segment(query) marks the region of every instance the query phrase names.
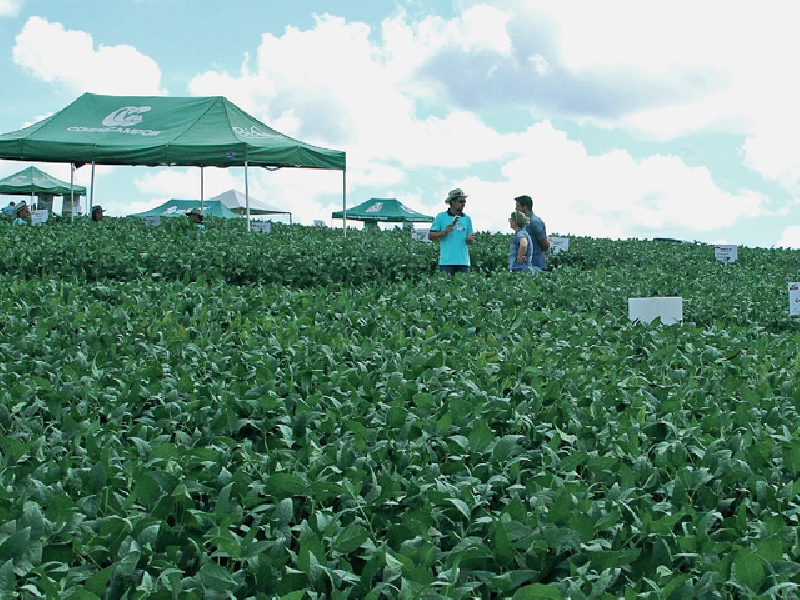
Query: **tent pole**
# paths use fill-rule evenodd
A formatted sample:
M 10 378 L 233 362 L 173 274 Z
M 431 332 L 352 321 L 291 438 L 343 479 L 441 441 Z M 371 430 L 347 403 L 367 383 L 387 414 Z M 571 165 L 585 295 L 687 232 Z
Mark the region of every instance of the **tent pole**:
M 203 167 L 201 164 L 200 169 L 200 196 L 201 204 L 200 208 L 202 213 L 204 202 L 204 192 Z
M 346 170 L 343 170 L 343 212 L 342 210 L 343 218 L 343 232 L 345 238 L 346 236 L 346 218 L 347 220 L 346 211 Z
M 248 178 L 248 163 L 246 160 L 244 164 L 245 172 L 244 170 L 245 178 L 245 187 L 246 207 L 247 231 L 250 232 L 251 230 L 251 222 L 249 197 Z
M 70 162 L 70 168 L 71 174 L 70 183 L 71 217 L 71 222 L 74 222 L 75 211 L 74 196 L 74 176 L 75 164 Z
M 91 215 L 91 210 L 93 206 L 94 187 L 95 177 L 95 163 L 96 162 L 92 161 L 91 176 L 91 181 L 90 194 L 89 199 L 88 214 Z

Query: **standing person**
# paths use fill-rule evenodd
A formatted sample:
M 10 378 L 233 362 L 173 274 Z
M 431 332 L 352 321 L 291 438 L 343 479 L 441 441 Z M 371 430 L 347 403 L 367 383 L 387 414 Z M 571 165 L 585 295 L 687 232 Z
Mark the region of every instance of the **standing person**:
M 533 242 L 533 253 L 531 261 L 533 271 L 544 270 L 548 267 L 547 259 L 544 254 L 550 247 L 550 242 L 547 236 L 545 224 L 542 220 L 532 212 L 532 198 L 528 195 L 523 195 L 515 198 L 516 206 L 516 211 L 522 212 L 529 220 L 526 229 Z
M 525 227 L 528 223 L 528 218 L 520 211 L 513 211 L 509 219 L 509 225 L 515 233 L 510 246 L 509 263 L 509 270 L 513 272 L 526 272 L 529 274 L 533 274 L 531 262 L 533 253 L 533 243 L 530 236 Z
M 31 216 L 31 212 L 29 207 L 24 200 L 16 205 L 16 217 L 13 224 L 23 225 L 28 224 Z
M 459 187 L 450 191 L 445 202 L 449 207 L 446 211 L 439 213 L 430 227 L 429 237 L 430 241 L 438 241 L 440 246 L 439 271 L 452 275 L 456 273 L 469 273 L 471 264 L 468 245 L 472 245 L 475 240 L 471 218 L 463 212 L 467 197 Z
M 198 208 L 194 208 L 185 213 L 191 222 L 199 229 L 204 230 L 205 228 L 202 211 Z
M 101 205 L 96 206 L 92 207 L 91 216 L 92 221 L 98 222 L 103 220 L 104 216 L 104 211 Z

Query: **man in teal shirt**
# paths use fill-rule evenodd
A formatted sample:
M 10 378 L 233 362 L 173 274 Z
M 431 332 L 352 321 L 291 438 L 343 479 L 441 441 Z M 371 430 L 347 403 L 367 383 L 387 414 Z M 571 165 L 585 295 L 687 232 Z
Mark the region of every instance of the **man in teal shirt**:
M 461 272 L 465 273 L 470 271 L 470 259 L 468 247 L 475 241 L 471 219 L 463 212 L 467 197 L 459 187 L 449 192 L 445 202 L 449 205 L 448 210 L 438 214 L 430 228 L 429 237 L 430 241 L 438 241 L 440 245 L 439 271 L 452 275 Z

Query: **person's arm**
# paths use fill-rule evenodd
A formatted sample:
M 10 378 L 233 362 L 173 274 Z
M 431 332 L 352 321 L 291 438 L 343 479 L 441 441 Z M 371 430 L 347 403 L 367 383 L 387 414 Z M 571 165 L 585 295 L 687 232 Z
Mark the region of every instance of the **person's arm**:
M 527 257 L 527 253 L 528 241 L 526 237 L 522 237 L 519 243 L 517 255 L 517 262 L 526 262 Z
M 544 237 L 539 240 L 539 244 L 543 252 L 546 252 L 550 247 L 550 241 L 548 237 Z
M 431 241 L 439 241 L 449 233 L 446 228 L 444 231 L 438 231 L 430 230 L 428 236 Z
M 471 218 L 468 218 L 468 227 L 466 239 L 466 243 L 469 245 L 473 244 L 475 240 L 475 234 L 473 230 L 472 225 Z
M 454 230 L 457 219 L 458 218 L 454 218 L 444 229 L 440 231 L 431 229 L 429 232 L 429 239 L 432 241 L 438 241 Z M 434 222 L 433 226 L 442 226 L 436 222 Z

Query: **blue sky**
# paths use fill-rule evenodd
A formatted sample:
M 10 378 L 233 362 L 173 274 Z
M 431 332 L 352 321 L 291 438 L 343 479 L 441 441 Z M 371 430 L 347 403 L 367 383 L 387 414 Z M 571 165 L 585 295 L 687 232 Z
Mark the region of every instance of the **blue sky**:
M 758 4 L 683 0 L 657 4 L 634 1 L 414 0 L 267 1 L 263 0 L 0 0 L 0 132 L 15 131 L 61 109 L 83 93 L 189 96 L 223 95 L 276 130 L 311 143 L 346 151 L 348 206 L 376 197 L 394 196 L 415 210 L 435 215 L 449 190 L 460 186 L 470 197 L 466 208 L 478 230 L 505 231 L 515 195 L 530 193 L 551 234 L 620 238 L 665 236 L 711 243 L 800 247 L 800 146 L 799 89 L 791 77 L 800 42 L 793 25 L 800 10 L 789 0 Z M 93 198 L 113 216 L 145 210 L 172 198 L 200 198 L 199 169 L 97 166 Z M 341 173 L 285 169 L 248 174 L 253 198 L 290 210 L 305 225 L 318 218 L 336 226 L 329 213 L 341 208 Z M 245 190 L 243 169 L 204 169 L 204 194 L 207 198 L 230 189 Z M 69 181 L 69 165 L 40 164 L 49 173 Z M 0 160 L 0 178 L 29 165 Z M 77 170 L 76 183 L 90 186 L 91 168 Z

